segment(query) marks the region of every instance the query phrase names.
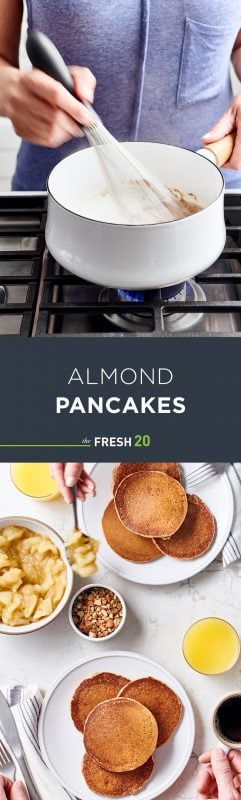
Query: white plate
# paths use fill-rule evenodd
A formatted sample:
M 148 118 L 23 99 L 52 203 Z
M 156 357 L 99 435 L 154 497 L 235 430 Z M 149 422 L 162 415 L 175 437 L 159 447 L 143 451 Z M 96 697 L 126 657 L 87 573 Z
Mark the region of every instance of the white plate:
M 48 766 L 65 789 L 82 800 L 100 800 L 100 796 L 89 790 L 81 774 L 81 759 L 84 751 L 82 735 L 75 729 L 70 716 L 70 704 L 71 698 L 80 681 L 94 673 L 102 671 L 110 671 L 133 679 L 150 675 L 166 683 L 179 695 L 183 705 L 183 712 L 181 721 L 176 731 L 169 741 L 155 752 L 154 757 L 155 764 L 152 776 L 142 791 L 138 792 L 138 800 L 152 800 L 170 787 L 182 773 L 191 755 L 194 740 L 195 728 L 193 711 L 189 700 L 183 688 L 175 678 L 158 664 L 140 655 L 129 652 L 112 652 L 107 654 L 84 659 L 60 676 L 45 697 L 39 723 L 39 738 L 42 755 Z
M 106 506 L 111 499 L 111 485 L 112 471 L 115 463 L 95 464 L 91 474 L 97 485 L 97 494 L 95 498 L 89 498 L 83 506 L 83 523 L 86 531 L 89 535 L 100 539 L 101 543 L 98 558 L 103 564 L 123 578 L 137 583 L 153 585 L 161 585 L 174 583 L 185 580 L 203 570 L 215 559 L 222 549 L 230 533 L 233 517 L 233 496 L 230 483 L 226 474 L 218 475 L 209 481 L 192 488 L 191 493 L 198 494 L 213 514 L 216 521 L 217 531 L 213 544 L 204 555 L 189 561 L 183 561 L 172 558 L 166 556 L 146 564 L 137 564 L 126 560 L 117 555 L 106 542 L 103 535 L 101 521 Z M 182 470 L 185 486 L 185 478 L 198 464 L 185 463 L 180 465 Z

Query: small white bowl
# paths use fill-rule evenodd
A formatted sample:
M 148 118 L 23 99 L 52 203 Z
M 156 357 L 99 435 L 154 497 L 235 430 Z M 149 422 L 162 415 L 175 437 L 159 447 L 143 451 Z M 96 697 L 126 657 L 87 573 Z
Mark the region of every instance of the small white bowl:
M 71 601 L 69 607 L 69 620 L 74 632 L 86 641 L 90 642 L 99 643 L 103 643 L 104 641 L 112 639 L 114 637 L 120 632 L 124 625 L 126 620 L 126 605 L 124 600 L 117 590 L 109 586 L 97 583 L 99 584 L 89 584 L 84 586 L 76 592 Z M 121 604 L 122 608 L 122 617 L 121 621 L 119 625 L 115 630 L 103 637 L 98 638 L 92 637 L 91 638 L 87 635 L 81 632 L 74 623 L 72 614 L 73 610 L 73 606 L 77 598 L 80 595 L 89 590 L 98 589 L 101 588 L 108 590 L 110 592 L 114 593 L 119 600 Z
M 0 623 L 0 632 L 9 635 L 30 634 L 40 629 L 45 627 L 53 621 L 61 612 L 67 603 L 71 594 L 73 583 L 73 572 L 67 558 L 64 542 L 58 533 L 45 523 L 32 518 L 12 516 L 0 519 L 0 530 L 10 525 L 23 527 L 35 533 L 47 536 L 54 542 L 58 549 L 66 568 L 66 586 L 65 591 L 61 600 L 58 604 L 53 612 L 47 617 L 43 618 L 37 622 L 33 622 L 25 625 L 15 626 Z

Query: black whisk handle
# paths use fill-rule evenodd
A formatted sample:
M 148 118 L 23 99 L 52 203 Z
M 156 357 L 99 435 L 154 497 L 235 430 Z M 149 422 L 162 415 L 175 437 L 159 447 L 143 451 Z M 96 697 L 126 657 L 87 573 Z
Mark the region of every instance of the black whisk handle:
M 27 37 L 26 48 L 28 56 L 33 66 L 34 67 L 44 72 L 62 84 L 72 95 L 76 97 L 74 87 L 74 82 L 70 73 L 61 55 L 56 47 L 50 39 L 43 33 L 35 29 L 30 29 L 29 27 Z
M 33 66 L 42 71 L 62 84 L 67 91 L 88 109 L 92 115 L 94 124 L 100 121 L 96 113 L 90 104 L 85 101 L 81 101 L 75 92 L 73 79 L 61 55 L 56 47 L 50 39 L 43 33 L 35 29 L 28 29 L 26 48 L 28 56 Z M 79 125 L 80 129 L 86 133 L 86 126 Z

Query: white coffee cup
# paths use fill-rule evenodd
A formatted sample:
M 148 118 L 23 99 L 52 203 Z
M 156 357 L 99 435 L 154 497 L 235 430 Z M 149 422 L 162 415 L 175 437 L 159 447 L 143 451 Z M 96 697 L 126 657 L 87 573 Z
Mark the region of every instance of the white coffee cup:
M 235 692 L 221 698 L 213 711 L 212 722 L 215 735 L 219 741 L 229 749 L 241 749 L 241 692 Z

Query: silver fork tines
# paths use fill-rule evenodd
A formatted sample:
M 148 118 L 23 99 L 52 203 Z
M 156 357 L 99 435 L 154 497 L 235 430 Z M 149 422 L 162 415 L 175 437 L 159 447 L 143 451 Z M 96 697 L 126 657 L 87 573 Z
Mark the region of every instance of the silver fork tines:
M 14 762 L 11 755 L 7 749 L 3 741 L 0 739 L 0 773 L 6 777 L 9 777 L 13 782 L 15 778 L 16 768 Z
M 187 475 L 185 477 L 186 482 L 189 488 L 190 488 L 196 485 L 212 478 L 216 476 L 220 472 L 217 469 L 215 464 L 209 464 L 207 463 L 197 467 Z

